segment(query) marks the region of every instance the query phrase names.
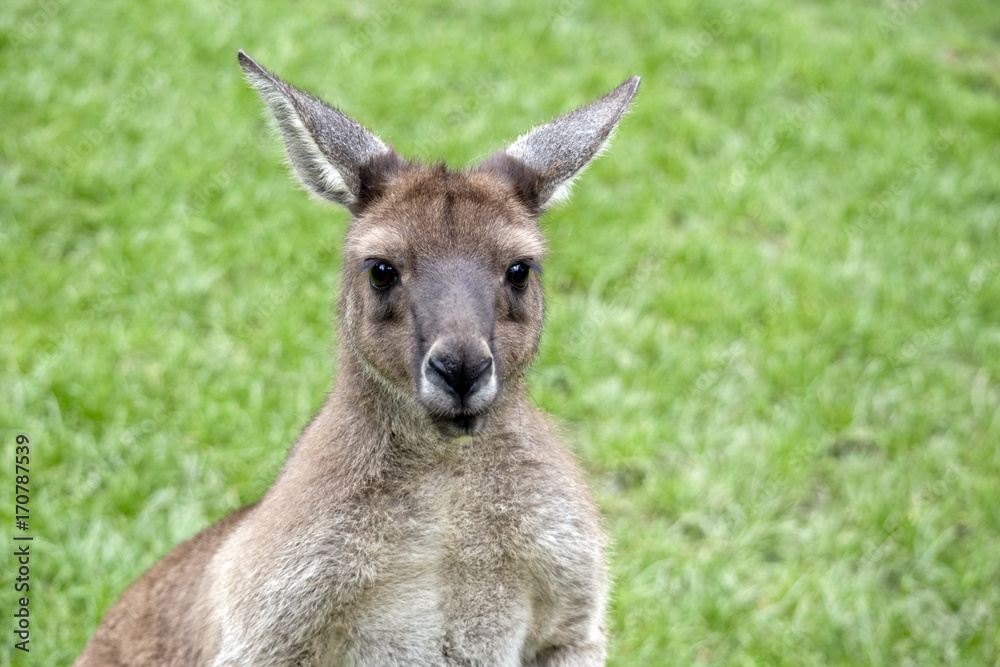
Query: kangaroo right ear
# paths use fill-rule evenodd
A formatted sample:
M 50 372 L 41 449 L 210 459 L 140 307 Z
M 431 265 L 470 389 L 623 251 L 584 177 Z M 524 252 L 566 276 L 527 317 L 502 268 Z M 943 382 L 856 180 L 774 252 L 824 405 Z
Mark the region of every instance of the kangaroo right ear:
M 567 199 L 573 179 L 601 152 L 611 137 L 618 123 L 629 107 L 639 87 L 640 77 L 634 75 L 605 96 L 590 105 L 579 108 L 523 135 L 504 150 L 497 152 L 483 163 L 480 168 L 497 174 L 508 181 L 531 210 L 539 213 Z
M 240 50 L 238 58 L 250 84 L 257 90 L 274 116 L 283 137 L 289 161 L 296 176 L 307 189 L 317 196 L 346 207 L 356 215 L 379 194 L 386 179 L 403 164 L 403 159 L 372 133 L 340 111 L 282 81 Z

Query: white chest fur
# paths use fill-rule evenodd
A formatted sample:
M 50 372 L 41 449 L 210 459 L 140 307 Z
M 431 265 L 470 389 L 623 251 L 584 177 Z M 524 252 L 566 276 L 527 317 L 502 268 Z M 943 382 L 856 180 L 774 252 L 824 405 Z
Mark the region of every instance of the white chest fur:
M 569 601 L 560 600 L 557 588 L 575 578 L 572 562 L 581 560 L 580 545 L 567 541 L 566 521 L 574 522 L 572 509 L 557 519 L 558 508 L 549 505 L 535 506 L 529 500 L 540 495 L 529 491 L 539 474 L 504 474 L 518 471 L 480 470 L 466 462 L 419 474 L 395 487 L 390 485 L 374 505 L 380 509 L 374 515 L 381 524 L 376 531 L 369 521 L 354 522 L 379 541 L 369 553 L 378 554 L 371 581 L 353 602 L 337 611 L 330 626 L 329 665 L 453 664 L 520 665 L 546 645 L 545 629 L 556 627 Z

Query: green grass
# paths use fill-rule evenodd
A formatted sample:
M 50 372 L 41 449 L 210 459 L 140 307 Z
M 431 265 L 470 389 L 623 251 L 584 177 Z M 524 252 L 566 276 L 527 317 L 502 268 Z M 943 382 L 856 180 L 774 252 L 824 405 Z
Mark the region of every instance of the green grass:
M 588 473 L 614 541 L 611 665 L 1000 665 L 1000 25 L 1000 14 L 989 0 L 934 3 L 650 0 L 476 3 L 268 3 L 249 1 L 114 3 L 10 0 L 0 18 L 0 430 L 4 489 L 13 488 L 14 437 L 31 438 L 31 659 L 12 649 L 13 560 L 3 568 L 0 664 L 69 664 L 123 588 L 179 541 L 263 492 L 330 383 L 333 297 L 346 216 L 295 191 L 254 94 L 243 82 L 234 52 L 242 47 L 284 77 L 335 102 L 408 154 L 460 166 L 485 155 L 529 126 L 589 100 L 635 73 L 645 77 L 637 101 L 608 154 L 581 178 L 571 203 L 545 220 L 553 251 L 545 273 L 550 317 L 531 385 L 538 403 L 561 420 Z M 13 493 L 0 507 L 2 549 L 12 551 Z

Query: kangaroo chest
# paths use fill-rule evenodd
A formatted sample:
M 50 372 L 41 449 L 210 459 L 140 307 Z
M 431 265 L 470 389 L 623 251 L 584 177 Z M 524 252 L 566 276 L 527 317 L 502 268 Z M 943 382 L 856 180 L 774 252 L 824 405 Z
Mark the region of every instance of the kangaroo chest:
M 531 504 L 531 477 L 454 466 L 426 472 L 378 491 L 368 519 L 356 525 L 363 530 L 372 564 L 370 578 L 354 602 L 335 614 L 328 664 L 347 665 L 519 665 L 542 647 L 544 628 L 554 623 L 551 584 L 542 573 L 567 572 L 574 545 L 567 543 L 551 548 L 559 542 L 545 518 L 545 509 Z

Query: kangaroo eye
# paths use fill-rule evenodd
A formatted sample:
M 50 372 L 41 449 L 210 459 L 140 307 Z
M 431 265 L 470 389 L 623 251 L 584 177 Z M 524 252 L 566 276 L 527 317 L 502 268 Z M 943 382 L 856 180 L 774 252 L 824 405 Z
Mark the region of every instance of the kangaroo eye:
M 521 263 L 516 263 L 507 270 L 506 277 L 507 281 L 516 289 L 523 290 L 527 286 L 530 270 L 527 264 Z
M 369 272 L 369 277 L 372 287 L 380 291 L 388 288 L 396 282 L 398 275 L 396 270 L 389 262 L 382 260 L 378 260 L 372 266 Z

